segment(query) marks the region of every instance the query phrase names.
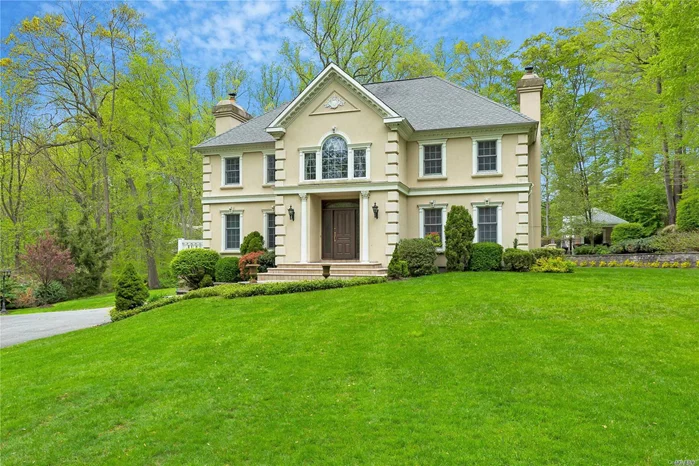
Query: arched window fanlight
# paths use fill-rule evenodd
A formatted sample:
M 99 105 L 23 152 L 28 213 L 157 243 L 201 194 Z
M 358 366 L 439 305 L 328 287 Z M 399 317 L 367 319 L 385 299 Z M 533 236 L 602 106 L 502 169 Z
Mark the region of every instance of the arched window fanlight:
M 348 149 L 346 141 L 340 136 L 334 135 L 327 138 L 322 145 L 322 179 L 339 179 L 348 178 Z

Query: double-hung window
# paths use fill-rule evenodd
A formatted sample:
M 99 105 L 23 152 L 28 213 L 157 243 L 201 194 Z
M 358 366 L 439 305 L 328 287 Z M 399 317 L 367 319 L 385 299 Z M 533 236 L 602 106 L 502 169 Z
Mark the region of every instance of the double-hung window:
M 430 177 L 442 177 L 446 176 L 446 141 L 425 141 L 419 143 L 419 177 L 429 178 Z
M 265 172 L 264 177 L 265 175 L 264 184 L 274 184 L 276 178 L 276 174 L 275 155 L 273 154 L 265 155 Z
M 485 138 L 482 137 L 473 139 L 473 174 L 476 176 L 492 176 L 501 174 L 501 137 L 495 137 Z
M 420 237 L 430 237 L 434 235 L 438 236 L 440 245 L 436 248 L 441 253 L 444 249 L 444 231 L 447 206 L 445 205 L 438 205 L 430 204 L 423 206 L 419 206 L 419 217 Z
M 272 250 L 273 250 L 275 246 L 275 212 L 266 212 L 265 217 L 266 221 L 265 222 L 266 236 L 265 234 L 266 248 Z
M 305 152 L 303 155 L 303 160 L 304 168 L 303 172 L 304 176 L 304 180 L 316 180 L 316 174 L 317 168 L 316 159 L 317 155 L 316 152 Z
M 240 155 L 235 157 L 227 157 L 223 158 L 223 185 L 230 186 L 241 185 L 241 159 Z
M 223 249 L 227 251 L 237 251 L 240 249 L 242 232 L 242 213 L 227 213 L 223 215 Z
M 497 213 L 498 207 L 494 206 L 489 206 L 487 207 L 478 207 L 478 224 L 477 228 L 478 232 L 478 242 L 498 242 L 498 217 Z
M 365 149 L 353 149 L 353 178 L 363 178 L 367 177 L 367 158 L 366 160 L 367 150 Z

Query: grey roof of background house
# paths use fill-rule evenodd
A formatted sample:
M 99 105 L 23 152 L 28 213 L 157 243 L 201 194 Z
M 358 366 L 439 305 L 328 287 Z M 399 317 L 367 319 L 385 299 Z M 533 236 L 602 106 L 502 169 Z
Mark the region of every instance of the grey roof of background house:
M 427 77 L 396 81 L 368 84 L 363 86 L 402 117 L 406 118 L 416 131 L 518 124 L 535 122 L 536 121 L 520 113 L 471 91 L 462 88 L 438 77 Z M 288 105 L 288 103 L 199 144 L 194 148 L 206 148 L 220 146 L 273 142 L 274 138 L 265 131 L 272 122 Z
M 592 218 L 592 222 L 595 223 L 607 225 L 615 225 L 623 223 L 629 223 L 623 219 L 612 214 L 597 208 L 591 208 Z
M 416 131 L 515 124 L 536 122 L 530 118 L 503 105 L 437 77 L 428 77 L 405 80 L 377 83 L 364 85 L 368 90 L 401 116 L 407 119 Z

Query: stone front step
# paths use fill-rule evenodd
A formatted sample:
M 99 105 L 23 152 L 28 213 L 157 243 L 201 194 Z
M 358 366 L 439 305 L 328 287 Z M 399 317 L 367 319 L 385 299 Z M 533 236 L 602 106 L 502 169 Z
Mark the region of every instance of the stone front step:
M 302 264 L 298 263 L 286 264 L 280 264 L 278 267 L 270 269 L 265 273 L 258 274 L 258 282 L 267 282 L 291 281 L 324 279 L 322 272 L 322 266 L 326 264 L 330 265 L 330 278 L 348 279 L 356 277 L 367 276 L 386 276 L 388 270 L 379 263 L 363 263 L 338 262 L 334 263 L 314 263 Z

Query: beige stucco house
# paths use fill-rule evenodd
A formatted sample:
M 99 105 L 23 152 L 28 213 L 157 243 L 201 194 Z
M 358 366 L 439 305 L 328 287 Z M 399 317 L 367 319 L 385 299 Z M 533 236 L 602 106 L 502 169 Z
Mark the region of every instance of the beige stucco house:
M 253 119 L 233 99 L 221 101 L 214 109 L 217 135 L 195 147 L 203 156 L 203 225 L 205 246 L 225 254 L 237 255 L 243 237 L 252 231 L 262 232 L 268 247 L 275 250 L 278 267 L 274 280 L 320 274 L 320 262 L 333 262 L 334 275 L 382 274 L 400 238 L 422 237 L 433 231 L 443 236 L 448 209 L 457 204 L 472 210 L 477 241 L 493 241 L 508 247 L 517 238 L 520 248 L 539 247 L 541 238 L 540 211 L 540 101 L 544 81 L 529 69 L 517 85 L 520 113 L 439 78 L 429 77 L 362 85 L 331 63 L 292 102 Z M 447 263 L 441 253 L 438 266 Z

